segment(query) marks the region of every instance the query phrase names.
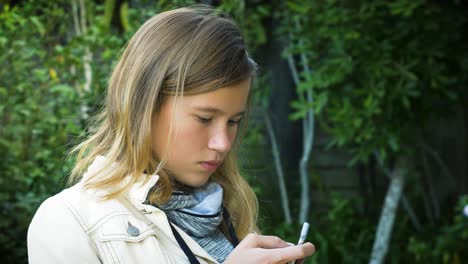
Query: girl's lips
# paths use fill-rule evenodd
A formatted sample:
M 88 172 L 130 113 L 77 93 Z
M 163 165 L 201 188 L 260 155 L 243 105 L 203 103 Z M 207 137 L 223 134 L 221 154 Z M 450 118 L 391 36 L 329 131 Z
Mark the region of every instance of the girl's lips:
M 203 162 L 201 162 L 200 165 L 207 170 L 212 171 L 214 172 L 217 168 L 219 165 L 219 163 Z

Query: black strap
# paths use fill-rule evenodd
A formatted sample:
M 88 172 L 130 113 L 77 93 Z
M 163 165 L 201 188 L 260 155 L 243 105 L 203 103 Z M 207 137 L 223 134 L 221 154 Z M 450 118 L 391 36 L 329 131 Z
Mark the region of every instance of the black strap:
M 177 231 L 173 226 L 173 224 L 169 222 L 172 232 L 182 250 L 183 250 L 185 255 L 186 255 L 189 260 L 191 264 L 200 264 L 200 263 L 196 258 L 194 254 Z
M 227 228 L 231 238 L 231 244 L 235 247 L 239 244 L 239 240 L 237 236 L 234 228 L 232 223 L 230 219 L 230 215 L 228 211 L 224 206 L 223 208 L 223 218 L 227 226 Z

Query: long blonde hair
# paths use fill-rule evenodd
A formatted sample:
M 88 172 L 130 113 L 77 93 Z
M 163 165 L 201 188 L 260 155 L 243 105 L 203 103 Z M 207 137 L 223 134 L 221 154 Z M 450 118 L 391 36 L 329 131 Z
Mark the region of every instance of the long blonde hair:
M 164 157 L 154 157 L 151 147 L 151 123 L 153 115 L 158 112 L 165 97 L 204 93 L 243 81 L 254 76 L 257 68 L 255 62 L 249 57 L 240 31 L 234 22 L 225 15 L 208 7 L 198 7 L 182 8 L 158 14 L 146 21 L 130 40 L 123 52 L 109 80 L 105 107 L 93 120 L 93 129 L 86 138 L 69 153 L 76 156 L 76 162 L 69 179 L 69 183 L 75 182 L 81 178 L 85 170 L 97 156 L 102 155 L 108 159 L 108 166 L 113 166 L 112 171 L 106 170 L 104 175 L 96 173 L 85 179 L 84 187 L 109 190 L 103 199 L 112 199 L 124 192 L 145 172 L 155 172 L 161 176 L 156 187 L 150 196 L 150 201 L 154 203 L 164 203 L 171 195 L 173 188 L 171 181 L 164 169 Z M 254 193 L 244 178 L 240 175 L 235 154 L 236 146 L 227 156 L 223 163 L 210 179 L 217 182 L 224 188 L 223 204 L 231 213 L 234 226 L 239 237 L 243 238 L 249 233 L 257 230 L 258 203 Z

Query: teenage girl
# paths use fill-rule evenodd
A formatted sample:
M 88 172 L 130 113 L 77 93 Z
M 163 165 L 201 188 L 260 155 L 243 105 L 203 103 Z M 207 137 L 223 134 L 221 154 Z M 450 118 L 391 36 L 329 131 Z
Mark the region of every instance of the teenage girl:
M 252 81 L 255 76 L 256 64 L 249 56 L 239 29 L 232 20 L 207 7 L 177 9 L 159 14 L 148 20 L 131 39 L 122 54 L 110 78 L 105 105 L 102 112 L 97 116 L 88 137 L 72 151 L 77 159 L 70 178 L 74 185 L 43 202 L 33 218 L 28 231 L 28 251 L 30 263 L 239 263 L 285 263 L 312 255 L 315 249 L 311 243 L 294 246 L 274 236 L 265 236 L 258 234 L 256 223 L 257 213 L 257 200 L 251 188 L 239 173 L 235 153 L 239 140 L 238 136 L 248 112 Z

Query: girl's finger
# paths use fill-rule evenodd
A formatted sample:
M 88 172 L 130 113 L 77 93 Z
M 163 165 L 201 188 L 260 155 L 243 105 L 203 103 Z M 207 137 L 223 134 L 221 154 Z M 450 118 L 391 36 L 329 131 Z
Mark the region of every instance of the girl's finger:
M 301 245 L 287 247 L 285 248 L 280 248 L 272 249 L 270 250 L 272 255 L 274 255 L 275 263 L 284 263 L 295 260 L 303 259 L 307 257 L 312 255 L 315 251 L 315 247 L 312 243 L 308 242 Z
M 289 244 L 278 237 L 274 236 L 265 236 L 253 234 L 249 234 L 248 236 L 244 238 L 244 243 L 240 243 L 245 245 L 242 246 L 256 248 L 272 249 L 288 247 L 290 246 Z

